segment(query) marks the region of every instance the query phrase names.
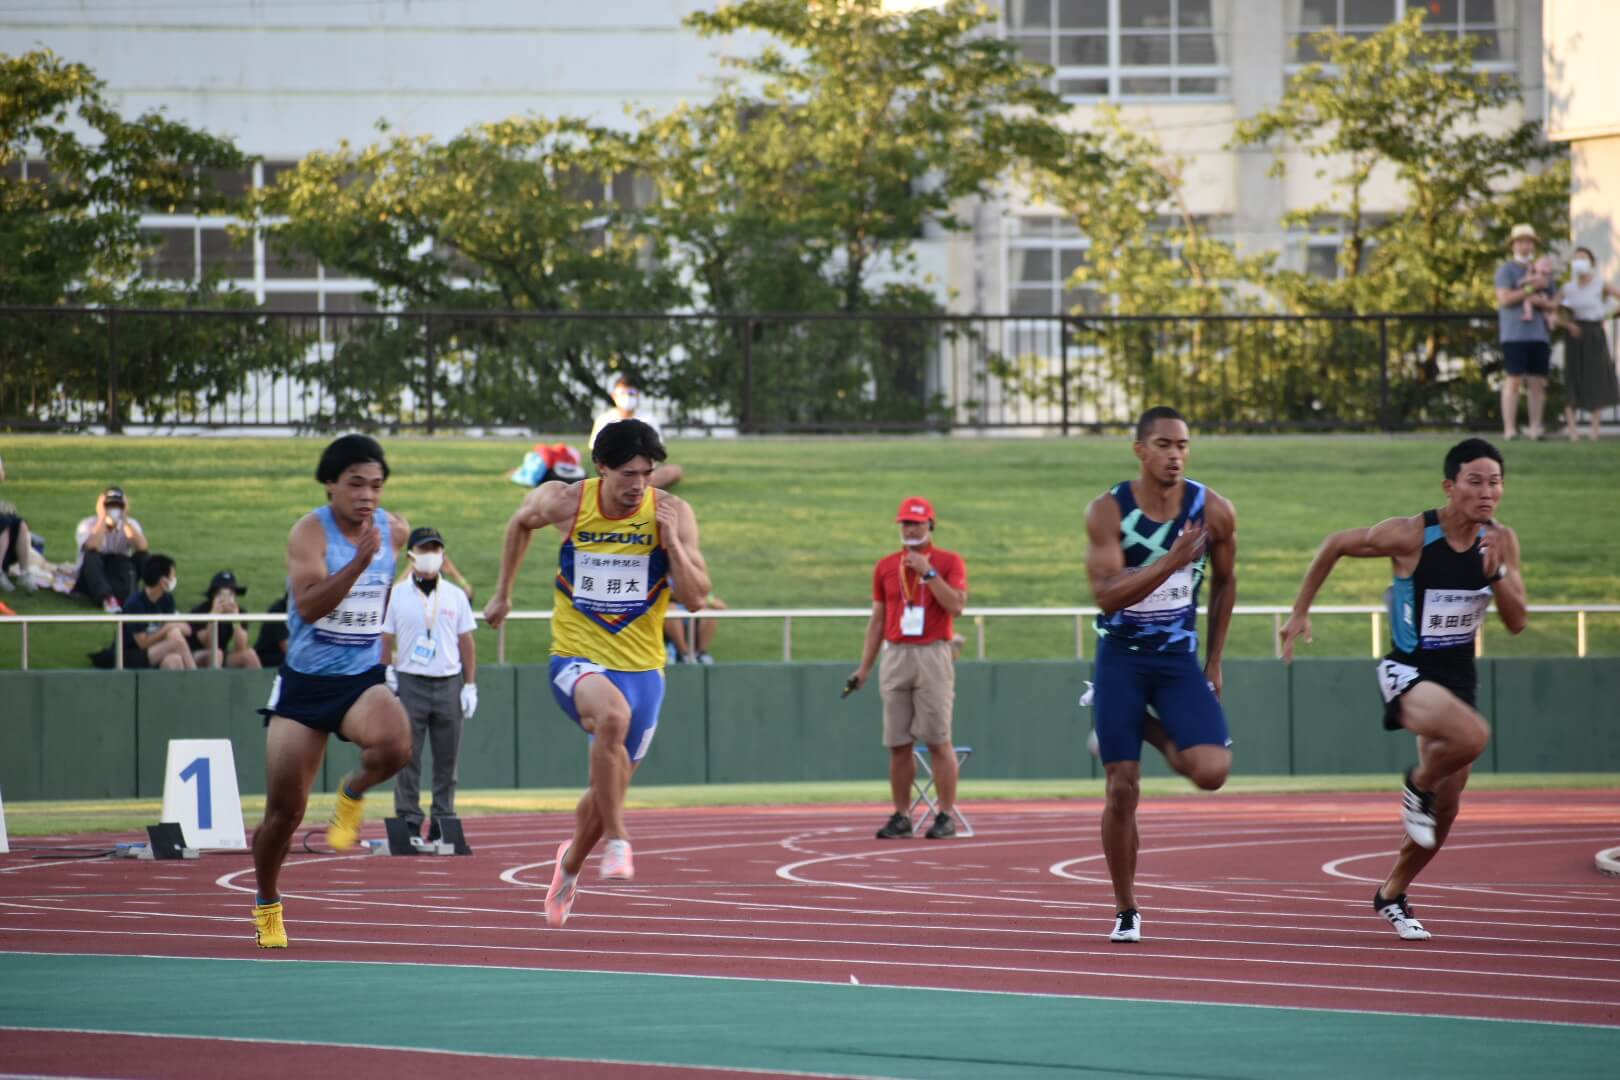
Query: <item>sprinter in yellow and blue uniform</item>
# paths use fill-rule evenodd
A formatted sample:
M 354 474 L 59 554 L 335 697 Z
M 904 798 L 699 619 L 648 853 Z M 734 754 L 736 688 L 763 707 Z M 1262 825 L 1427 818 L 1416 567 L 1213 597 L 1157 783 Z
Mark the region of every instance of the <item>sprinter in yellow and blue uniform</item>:
M 654 471 L 667 455 L 657 432 L 643 421 L 628 418 L 603 427 L 591 452 L 599 476 L 571 484 L 549 481 L 531 491 L 507 526 L 498 585 L 484 612 L 486 620 L 497 628 L 511 610 L 511 589 L 534 532 L 549 525 L 564 531 L 555 578 L 550 671 L 554 695 L 561 709 L 590 736 L 590 787 L 578 804 L 574 837 L 560 845 L 545 906 L 548 924 L 562 927 L 571 909 L 583 863 L 599 840 L 607 840 L 600 870 L 604 880 L 630 880 L 633 876 L 632 852 L 623 817 L 624 796 L 632 775 L 652 744 L 664 691 L 663 623 L 671 596 L 691 610 L 699 609 L 710 592 L 710 579 L 699 547 L 696 517 L 686 502 L 649 485 Z

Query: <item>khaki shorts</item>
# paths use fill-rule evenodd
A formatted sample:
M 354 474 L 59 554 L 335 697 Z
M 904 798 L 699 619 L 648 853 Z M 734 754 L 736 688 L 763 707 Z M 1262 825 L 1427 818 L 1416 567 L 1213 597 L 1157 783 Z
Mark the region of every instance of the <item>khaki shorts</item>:
M 951 642 L 942 641 L 923 645 L 888 644 L 883 654 L 879 683 L 884 715 L 883 745 L 896 747 L 918 742 L 929 746 L 950 742 L 954 696 L 954 651 Z

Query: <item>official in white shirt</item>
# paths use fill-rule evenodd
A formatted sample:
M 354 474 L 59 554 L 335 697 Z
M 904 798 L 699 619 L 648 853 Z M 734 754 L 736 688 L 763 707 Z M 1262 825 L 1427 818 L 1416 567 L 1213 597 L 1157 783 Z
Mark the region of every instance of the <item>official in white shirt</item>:
M 383 624 L 383 654 L 390 662 L 386 674 L 388 684 L 397 693 L 412 723 L 412 751 L 410 760 L 395 776 L 395 814 L 420 835 L 423 819 L 419 798 L 424 740 L 432 742 L 433 768 L 430 840 L 437 840 L 438 818 L 455 815 L 458 752 L 465 720 L 473 717 L 477 706 L 474 618 L 465 591 L 439 576 L 444 562 L 444 542 L 438 530 L 422 526 L 411 532 L 408 543 L 411 572 L 392 589 Z

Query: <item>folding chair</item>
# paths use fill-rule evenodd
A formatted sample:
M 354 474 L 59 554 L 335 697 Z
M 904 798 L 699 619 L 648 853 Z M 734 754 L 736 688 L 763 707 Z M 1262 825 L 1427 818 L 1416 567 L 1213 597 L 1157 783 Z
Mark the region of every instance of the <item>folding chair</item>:
M 917 762 L 917 771 L 912 783 L 913 798 L 907 814 L 913 821 L 913 833 L 920 835 L 938 810 L 934 778 L 928 748 L 921 744 L 913 744 L 913 752 Z M 975 835 L 972 825 L 957 804 L 951 811 L 959 826 L 957 836 L 968 837 Z M 955 752 L 959 773 L 973 753 L 971 746 L 955 745 Z M 919 805 L 926 807 L 921 817 L 917 817 Z

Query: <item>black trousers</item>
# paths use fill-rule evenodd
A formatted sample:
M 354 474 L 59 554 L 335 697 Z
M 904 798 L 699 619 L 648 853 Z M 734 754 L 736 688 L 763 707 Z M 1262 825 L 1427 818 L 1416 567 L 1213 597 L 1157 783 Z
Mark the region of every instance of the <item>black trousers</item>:
M 103 554 L 95 551 L 85 551 L 75 590 L 99 604 L 111 595 L 121 603 L 139 587 L 141 571 L 147 559 L 147 553 L 138 551 L 128 556 Z

